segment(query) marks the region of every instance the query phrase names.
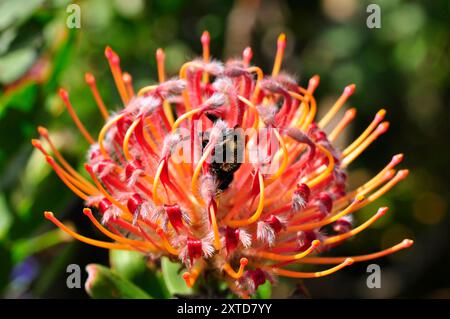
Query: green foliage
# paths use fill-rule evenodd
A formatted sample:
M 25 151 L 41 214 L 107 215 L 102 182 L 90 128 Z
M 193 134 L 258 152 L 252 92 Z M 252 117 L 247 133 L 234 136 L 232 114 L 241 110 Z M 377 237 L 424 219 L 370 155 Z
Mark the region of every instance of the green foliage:
M 32 65 L 36 57 L 36 53 L 33 49 L 29 48 L 19 49 L 20 50 L 13 51 L 5 55 L 0 58 L 0 83 L 3 84 L 11 83 L 19 79 Z
M 272 285 L 270 281 L 269 280 L 265 280 L 267 281 L 262 285 L 260 285 L 256 291 L 255 298 L 258 299 L 267 299 L 271 298 L 272 292 Z
M 88 278 L 85 285 L 86 290 L 91 297 L 97 299 L 151 299 L 151 296 L 135 285 L 132 282 L 117 274 L 108 268 L 97 264 L 91 264 L 86 267 L 86 271 L 88 272 Z
M 110 265 L 113 270 L 124 278 L 130 281 L 151 295 L 155 298 L 170 298 L 171 295 L 164 280 L 161 272 L 156 269 L 156 267 L 146 264 L 144 256 L 140 253 L 131 251 L 111 250 L 110 255 Z
M 188 295 L 192 293 L 192 289 L 187 286 L 184 280 L 181 275 L 181 267 L 179 263 L 175 263 L 171 261 L 166 257 L 162 257 L 161 262 L 162 274 L 168 290 L 171 295 Z

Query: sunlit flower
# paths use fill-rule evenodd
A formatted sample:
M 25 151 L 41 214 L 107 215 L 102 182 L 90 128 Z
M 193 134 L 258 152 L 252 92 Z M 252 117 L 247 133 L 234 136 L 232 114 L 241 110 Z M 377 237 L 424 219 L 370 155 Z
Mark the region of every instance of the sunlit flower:
M 353 226 L 352 214 L 379 198 L 408 175 L 408 171 L 394 169 L 404 158 L 398 154 L 377 174 L 357 189 L 347 190 L 347 167 L 388 128 L 388 122 L 383 122 L 386 110 L 380 110 L 366 129 L 346 148 L 338 149 L 332 144 L 355 116 L 357 110 L 349 108 L 335 126 L 329 124 L 356 89 L 354 84 L 347 86 L 334 104 L 320 120 L 316 119 L 316 103 L 314 93 L 319 84 L 319 76 L 314 75 L 303 89 L 290 74 L 280 72 L 286 41 L 284 34 L 279 35 L 275 60 L 271 75 L 265 75 L 260 68 L 251 64 L 252 50 L 246 47 L 241 58 L 223 63 L 210 58 L 209 35 L 206 31 L 202 36 L 203 58 L 184 63 L 177 78 L 166 79 L 163 49 L 156 52 L 159 83 L 134 91 L 131 76 L 121 70 L 119 56 L 111 49 L 106 47 L 105 54 L 124 107 L 113 115 L 109 113 L 98 91 L 93 75 L 86 73 L 86 80 L 105 122 L 96 139 L 88 132 L 78 117 L 66 91 L 61 88 L 60 96 L 78 129 L 90 144 L 85 167 L 90 177 L 89 181 L 72 168 L 55 147 L 46 129 L 40 127 L 38 131 L 49 147 L 53 155 L 42 146 L 40 140 L 33 140 L 33 145 L 40 150 L 63 182 L 87 204 L 84 213 L 101 232 L 113 241 L 104 241 L 87 238 L 66 227 L 50 212 L 45 212 L 45 217 L 78 240 L 102 248 L 140 251 L 152 261 L 166 256 L 183 264 L 186 269 L 183 276 L 188 286 L 194 286 L 198 277 L 207 270 L 227 283 L 232 291 L 243 297 L 253 294 L 257 288 L 268 280 L 274 283 L 277 277 L 312 278 L 329 275 L 353 263 L 381 257 L 410 246 L 413 242 L 407 239 L 390 248 L 366 255 L 347 257 L 325 257 L 319 255 L 366 229 L 388 211 L 386 207 L 379 208 L 372 217 L 360 225 Z M 331 268 L 316 272 L 299 272 L 295 264 L 330 264 Z

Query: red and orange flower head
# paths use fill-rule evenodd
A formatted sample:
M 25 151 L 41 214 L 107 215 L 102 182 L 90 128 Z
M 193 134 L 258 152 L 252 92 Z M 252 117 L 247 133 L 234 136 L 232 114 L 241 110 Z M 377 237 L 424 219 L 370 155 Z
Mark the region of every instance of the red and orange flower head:
M 316 101 L 313 95 L 319 84 L 319 76 L 312 76 L 306 88 L 300 87 L 292 76 L 280 72 L 286 41 L 285 34 L 280 35 L 272 75 L 265 75 L 260 68 L 251 64 L 252 50 L 246 47 L 241 58 L 224 64 L 209 57 L 209 33 L 202 34 L 203 57 L 184 64 L 176 78 L 166 79 L 164 68 L 165 54 L 160 48 L 156 53 L 159 83 L 134 92 L 131 76 L 121 70 L 119 56 L 109 47 L 105 53 L 124 108 L 115 114 L 109 113 L 97 89 L 95 78 L 86 73 L 86 79 L 98 107 L 106 122 L 95 140 L 78 117 L 66 91 L 61 88 L 60 95 L 74 122 L 90 145 L 86 169 L 90 176 L 89 181 L 72 168 L 55 147 L 46 129 L 39 127 L 39 133 L 54 154 L 50 156 L 39 140 L 33 140 L 33 145 L 41 151 L 63 182 L 89 206 L 83 212 L 100 231 L 113 241 L 104 241 L 87 238 L 66 227 L 50 212 L 45 212 L 45 217 L 78 240 L 103 248 L 139 251 L 153 259 L 167 256 L 182 263 L 187 269 L 183 276 L 188 286 L 193 286 L 204 270 L 211 271 L 228 283 L 231 290 L 241 296 L 251 295 L 265 280 L 273 281 L 275 277 L 312 278 L 329 275 L 353 263 L 384 256 L 410 246 L 413 242 L 407 239 L 390 248 L 366 255 L 349 257 L 323 257 L 318 255 L 366 229 L 389 210 L 384 206 L 363 224 L 354 227 L 351 216 L 361 208 L 373 202 L 407 176 L 408 171 L 394 169 L 404 158 L 398 154 L 374 177 L 356 189 L 346 189 L 346 168 L 388 128 L 388 122 L 383 122 L 386 111 L 381 109 L 360 136 L 343 150 L 334 148 L 333 142 L 355 117 L 356 109 L 349 109 L 333 128 L 329 124 L 355 90 L 355 85 L 348 85 L 334 104 L 320 120 L 316 120 Z M 294 264 L 331 264 L 331 268 L 317 272 L 300 272 L 285 267 Z

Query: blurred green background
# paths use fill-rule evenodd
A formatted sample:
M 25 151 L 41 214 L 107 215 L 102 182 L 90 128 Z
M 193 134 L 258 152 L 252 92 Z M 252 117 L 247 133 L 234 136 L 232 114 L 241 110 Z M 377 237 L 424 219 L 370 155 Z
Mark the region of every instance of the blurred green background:
M 286 32 L 288 39 L 284 69 L 298 76 L 303 85 L 316 73 L 322 77 L 317 94 L 320 109 L 325 111 L 348 83 L 355 83 L 358 89 L 347 105 L 358 107 L 357 118 L 338 143 L 343 146 L 366 127 L 378 109 L 387 108 L 390 131 L 366 151 L 350 168 L 350 185 L 358 185 L 384 166 L 395 153 L 403 152 L 406 158 L 402 166 L 411 169 L 410 176 L 387 195 L 357 215 L 357 220 L 364 220 L 380 206 L 391 206 L 389 214 L 367 231 L 332 252 L 337 255 L 372 252 L 394 244 L 406 237 L 414 239 L 416 244 L 410 249 L 375 262 L 382 266 L 382 289 L 366 288 L 366 263 L 357 264 L 333 276 L 304 282 L 312 297 L 450 298 L 450 282 L 448 271 L 450 266 L 449 203 L 450 158 L 449 65 L 449 1 L 366 0 L 278 1 L 171 0 L 155 1 L 133 0 L 101 0 L 73 1 L 81 6 L 81 29 L 66 28 L 68 0 L 0 0 L 0 296 L 8 298 L 87 298 L 84 289 L 67 289 L 66 284 L 66 265 L 76 263 L 83 267 L 92 261 L 108 265 L 108 252 L 70 240 L 43 218 L 43 210 L 52 210 L 65 221 L 71 221 L 78 231 L 89 236 L 99 236 L 81 212 L 82 204 L 58 179 L 46 164 L 42 156 L 32 149 L 30 140 L 37 137 L 36 127 L 41 124 L 49 128 L 60 150 L 76 166 L 81 167 L 88 145 L 76 130 L 56 93 L 60 86 L 68 89 L 79 115 L 91 132 L 97 132 L 103 123 L 84 79 L 84 72 L 90 71 L 96 76 L 100 92 L 111 111 L 121 108 L 103 51 L 108 44 L 121 56 L 122 68 L 133 75 L 135 88 L 156 82 L 155 50 L 160 46 L 166 50 L 167 72 L 174 76 L 183 63 L 201 53 L 200 36 L 203 30 L 211 32 L 211 51 L 214 56 L 222 59 L 239 56 L 244 46 L 251 45 L 254 50 L 254 63 L 270 71 L 275 51 L 277 34 Z M 367 6 L 372 2 L 381 7 L 381 29 L 370 29 L 366 26 Z M 290 288 L 281 284 L 273 297 L 285 295 Z

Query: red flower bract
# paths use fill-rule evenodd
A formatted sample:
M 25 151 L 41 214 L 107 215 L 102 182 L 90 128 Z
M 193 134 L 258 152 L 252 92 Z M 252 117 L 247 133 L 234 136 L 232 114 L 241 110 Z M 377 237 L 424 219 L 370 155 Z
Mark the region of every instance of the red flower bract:
M 117 113 L 110 115 L 97 89 L 94 76 L 86 73 L 86 81 L 106 122 L 95 140 L 78 118 L 65 89 L 60 89 L 60 95 L 69 113 L 82 134 L 91 145 L 85 167 L 91 178 L 87 180 L 69 165 L 55 147 L 45 128 L 37 129 L 50 148 L 52 157 L 37 139 L 32 144 L 41 151 L 63 182 L 90 207 L 83 211 L 96 227 L 113 241 L 102 241 L 84 237 L 65 226 L 50 212 L 45 212 L 45 217 L 77 239 L 92 245 L 109 249 L 137 250 L 152 259 L 167 256 L 184 264 L 187 269 L 183 276 L 188 286 L 193 286 L 198 276 L 208 269 L 227 282 L 231 290 L 243 297 L 250 295 L 267 280 L 273 282 L 276 276 L 311 278 L 329 275 L 354 262 L 364 261 L 390 254 L 411 245 L 412 240 L 406 240 L 388 249 L 367 255 L 348 257 L 323 257 L 317 255 L 339 244 L 367 228 L 388 210 L 384 206 L 363 224 L 353 227 L 351 215 L 383 195 L 407 175 L 407 170 L 394 170 L 404 156 L 398 154 L 374 177 L 358 188 L 350 191 L 346 189 L 346 167 L 388 128 L 384 110 L 380 110 L 365 131 L 344 150 L 337 150 L 332 143 L 355 117 L 355 109 L 348 110 L 333 128 L 329 124 L 355 90 L 355 85 L 347 86 L 339 98 L 320 120 L 316 122 L 316 102 L 313 94 L 319 83 L 318 75 L 311 77 L 306 88 L 299 86 L 293 77 L 280 71 L 286 40 L 284 34 L 280 35 L 272 74 L 266 77 L 259 67 L 251 65 L 252 52 L 250 48 L 245 49 L 241 60 L 231 60 L 224 64 L 209 58 L 209 35 L 206 31 L 202 36 L 203 58 L 184 63 L 177 78 L 165 80 L 164 53 L 160 48 L 156 53 L 159 83 L 134 92 L 131 76 L 121 70 L 119 56 L 108 47 L 105 54 L 124 107 Z M 292 264 L 312 264 L 335 264 L 332 268 L 317 272 L 300 272 L 286 267 Z

